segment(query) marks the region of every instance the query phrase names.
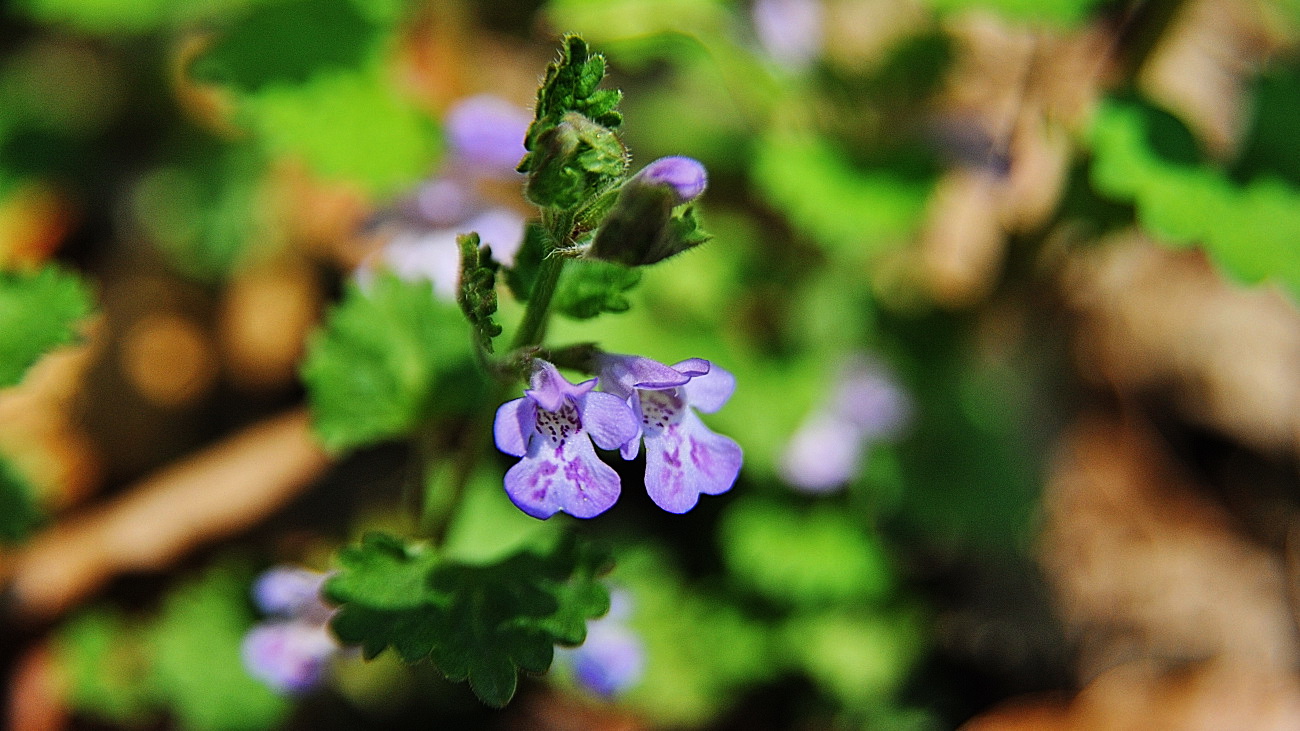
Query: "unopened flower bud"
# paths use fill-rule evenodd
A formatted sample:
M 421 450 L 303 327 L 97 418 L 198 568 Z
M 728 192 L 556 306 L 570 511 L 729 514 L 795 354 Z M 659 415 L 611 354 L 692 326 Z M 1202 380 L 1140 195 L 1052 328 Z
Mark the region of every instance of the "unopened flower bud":
M 691 201 L 703 193 L 707 184 L 707 172 L 700 162 L 692 158 L 681 156 L 671 156 L 657 159 L 645 167 L 629 180 L 627 185 L 662 185 L 670 187 L 676 198 L 675 203 L 679 205 Z
M 654 264 L 707 241 L 709 236 L 700 229 L 692 207 L 674 210 L 700 196 L 707 184 L 707 174 L 703 165 L 694 159 L 678 156 L 661 158 L 648 165 L 627 181 L 619 191 L 617 199 L 596 234 L 590 254 L 594 258 L 635 266 Z

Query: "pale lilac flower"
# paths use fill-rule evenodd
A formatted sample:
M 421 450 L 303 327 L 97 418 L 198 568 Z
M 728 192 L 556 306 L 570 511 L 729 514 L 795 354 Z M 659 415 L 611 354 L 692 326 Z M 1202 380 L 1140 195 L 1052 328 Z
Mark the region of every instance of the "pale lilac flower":
M 880 364 L 860 357 L 850 362 L 839 375 L 829 399 L 810 416 L 791 437 L 780 462 L 780 473 L 787 483 L 805 492 L 824 493 L 839 489 L 860 473 L 869 447 L 874 442 L 896 439 L 911 419 L 912 401 L 889 372 Z
M 495 95 L 483 94 L 461 99 L 448 112 L 444 120 L 444 128 L 453 164 L 473 174 L 500 177 L 517 176 L 515 168 L 526 153 L 523 142 L 533 116 L 528 110 Z
M 593 390 L 598 381 L 594 379 L 575 385 L 566 380 L 552 364 L 537 359 L 529 388 L 522 398 L 505 403 L 497 411 L 494 427 L 495 443 L 502 452 L 524 458 L 505 474 L 505 488 L 510 498 L 524 513 L 543 520 L 561 511 L 580 518 L 594 517 L 612 506 L 620 493 L 620 481 L 617 473 L 597 457 L 591 442 L 605 449 L 617 449 L 635 437 L 637 430 L 635 417 L 626 403 L 616 396 Z
M 630 612 L 630 595 L 625 591 L 616 591 L 611 594 L 611 610 L 607 615 L 589 623 L 585 641 L 581 646 L 574 648 L 557 648 L 556 661 L 571 668 L 577 682 L 590 691 L 605 698 L 612 698 L 631 688 L 640 680 L 644 672 L 645 654 L 641 638 L 625 624 Z
M 806 67 L 821 54 L 824 40 L 824 8 L 820 0 L 756 0 L 752 9 L 752 20 L 760 44 L 769 56 L 779 64 L 794 69 Z
M 695 506 L 701 494 L 717 495 L 729 491 L 738 476 L 743 459 L 742 449 L 733 440 L 715 433 L 706 427 L 695 412 L 711 413 L 721 409 L 736 387 L 734 376 L 706 360 L 695 358 L 670 366 L 640 356 L 603 354 L 597 360 L 603 389 L 627 401 L 635 414 L 640 433 L 625 444 L 621 451 L 625 459 L 633 459 L 639 448 L 640 437 L 644 438 L 646 453 L 645 486 L 652 500 L 662 509 L 675 513 L 685 513 Z
M 282 620 L 271 622 L 258 623 L 244 638 L 241 649 L 244 663 L 250 674 L 262 681 L 278 692 L 286 694 L 298 694 L 306 692 L 318 686 L 330 661 L 340 648 L 324 624 L 316 624 L 295 620 Z
M 306 692 L 319 684 L 330 661 L 341 648 L 328 629 L 328 622 L 334 612 L 323 600 L 320 592 L 328 574 L 295 567 L 277 566 L 263 573 L 254 583 L 251 594 L 260 609 L 275 618 L 257 624 L 245 635 L 241 650 L 246 670 L 279 693 L 296 694 Z
M 363 263 L 354 275 L 363 287 L 369 286 L 376 268 L 385 269 L 408 281 L 428 280 L 432 283 L 435 296 L 450 303 L 456 300 L 460 269 L 460 253 L 457 240 L 460 233 L 479 232 L 481 242 L 490 246 L 495 259 L 506 266 L 511 266 L 524 238 L 525 221 L 512 211 L 494 207 L 476 215 L 457 227 L 422 231 L 409 229 L 396 234 L 385 244 L 376 257 Z
M 289 617 L 309 615 L 318 616 L 323 610 L 327 615 L 330 610 L 321 598 L 321 589 L 329 574 L 294 566 L 279 565 L 264 572 L 254 581 L 252 595 L 257 606 L 264 614 Z
M 628 181 L 627 185 L 665 185 L 672 189 L 678 205 L 691 201 L 703 193 L 707 185 L 707 171 L 700 162 L 692 158 L 681 156 L 671 156 L 657 159 L 649 164 L 637 173 Z

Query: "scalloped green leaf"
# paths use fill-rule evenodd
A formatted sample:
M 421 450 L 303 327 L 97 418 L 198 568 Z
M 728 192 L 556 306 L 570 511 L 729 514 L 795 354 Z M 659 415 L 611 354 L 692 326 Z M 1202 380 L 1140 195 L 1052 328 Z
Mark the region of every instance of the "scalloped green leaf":
M 587 621 L 609 610 L 609 594 L 597 579 L 611 568 L 608 554 L 566 537 L 549 549 L 524 550 L 494 564 L 476 565 L 435 559 L 428 546 L 374 533 L 340 555 L 341 570 L 326 583 L 326 595 L 341 606 L 331 625 L 342 641 L 361 645 L 369 658 L 392 646 L 407 663 L 429 658 L 452 681 L 467 680 L 481 701 L 502 708 L 516 692 L 518 672 L 543 673 L 551 664 L 555 644 L 579 644 L 585 637 Z
M 0 272 L 0 388 L 11 386 L 21 381 L 30 367 L 46 352 L 77 340 L 76 324 L 90 313 L 92 305 L 90 293 L 79 276 L 54 265 L 48 265 L 34 272 Z
M 469 326 L 455 304 L 436 299 L 429 281 L 409 282 L 383 272 L 366 289 L 350 283 L 341 302 L 326 316 L 324 327 L 310 338 L 302 375 L 307 387 L 315 431 L 324 444 L 332 450 L 345 450 L 407 435 L 428 419 L 443 415 L 462 413 L 486 397 L 487 385 L 472 356 Z

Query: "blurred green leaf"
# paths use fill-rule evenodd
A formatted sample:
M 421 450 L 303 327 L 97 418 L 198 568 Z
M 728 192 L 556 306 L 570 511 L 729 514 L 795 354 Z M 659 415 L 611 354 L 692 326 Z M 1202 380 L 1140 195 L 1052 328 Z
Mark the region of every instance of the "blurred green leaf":
M 38 505 L 33 487 L 18 471 L 15 465 L 0 454 L 0 544 L 9 544 L 20 543 L 30 536 L 43 520 L 43 515 Z
M 144 724 L 151 712 L 151 700 L 143 679 L 148 667 L 148 658 L 140 651 L 136 628 L 117 612 L 104 608 L 93 608 L 76 613 L 55 632 L 54 651 L 64 678 L 68 684 L 68 701 L 71 707 L 80 713 L 122 725 L 136 727 Z
M 274 245 L 275 228 L 264 184 L 265 164 L 261 155 L 246 146 L 220 147 L 202 144 L 188 144 L 185 149 L 186 164 L 166 165 L 153 169 L 141 178 L 133 191 L 132 204 L 135 215 L 151 241 L 155 242 L 177 271 L 201 281 L 220 281 L 258 252 Z
M 768 598 L 792 605 L 811 605 L 859 600 L 878 600 L 888 595 L 893 585 L 891 569 L 879 543 L 866 533 L 863 525 L 840 507 L 819 504 L 810 510 L 800 510 L 791 505 L 748 499 L 735 501 L 728 510 L 719 529 L 719 541 L 729 570 L 741 580 Z
M 177 0 L 16 0 L 14 8 L 39 22 L 69 26 L 78 30 L 100 34 L 116 34 L 137 33 L 154 29 L 164 24 L 170 17 Z
M 355 183 L 379 195 L 392 194 L 426 176 L 434 167 L 441 147 L 436 124 L 396 90 L 384 72 L 377 68 L 319 73 L 301 85 L 270 85 L 241 99 L 239 117 L 251 129 L 256 141 L 269 155 L 297 157 L 322 178 Z
M 29 368 L 44 354 L 55 347 L 73 342 L 77 339 L 76 324 L 90 313 L 92 305 L 90 293 L 77 275 L 53 265 L 48 265 L 35 272 L 0 272 L 0 388 L 11 386 L 21 381 Z
M 585 259 L 574 259 L 566 263 L 562 272 L 552 304 L 555 311 L 575 319 L 589 319 L 606 312 L 619 313 L 626 311 L 632 306 L 625 294 L 640 282 L 641 276 L 639 271 L 616 263 Z
M 646 663 L 644 677 L 623 699 L 657 726 L 676 727 L 703 727 L 745 695 L 744 690 L 780 673 L 773 651 L 773 637 L 766 626 L 744 615 L 724 597 L 684 583 L 670 558 L 656 549 L 632 548 L 618 554 L 618 566 L 611 580 L 628 588 L 633 596 L 630 626 L 645 643 Z
M 308 391 L 316 433 L 330 450 L 344 450 L 405 435 L 434 415 L 461 413 L 486 395 L 486 385 L 472 358 L 469 327 L 456 306 L 436 299 L 429 281 L 408 282 L 386 273 L 377 276 L 366 291 L 355 284 L 349 285 L 342 301 L 327 315 L 323 329 L 311 337 L 302 372 Z
M 752 164 L 751 174 L 756 185 L 771 204 L 786 214 L 795 228 L 807 231 L 819 244 L 835 252 L 857 256 L 870 253 L 890 243 L 903 244 L 917 227 L 931 185 L 894 174 L 886 168 L 860 169 L 846 162 L 845 157 L 824 140 L 814 136 L 778 132 L 767 135 L 759 141 Z
M 783 626 L 782 639 L 790 660 L 828 694 L 839 699 L 846 706 L 859 709 L 881 704 L 897 691 L 916 661 L 923 646 L 921 624 L 917 618 L 898 612 L 870 614 L 857 610 L 829 610 L 796 614 Z
M 145 632 L 151 665 L 148 681 L 155 698 L 167 705 L 181 728 L 199 731 L 231 731 L 275 728 L 290 712 L 290 703 L 246 671 L 241 654 L 242 639 L 254 621 L 246 594 L 252 573 L 234 563 L 217 563 L 198 578 L 183 583 L 168 594 L 156 622 Z
M 1288 286 L 1293 296 L 1300 296 L 1300 256 L 1296 255 L 1300 232 L 1300 190 L 1268 172 L 1237 185 L 1221 170 L 1199 159 L 1189 132 L 1173 116 L 1140 100 L 1112 100 L 1098 109 L 1091 136 L 1093 159 L 1090 179 L 1097 190 L 1106 197 L 1135 204 L 1139 222 L 1166 244 L 1180 246 L 1195 244 L 1204 247 L 1214 261 L 1229 274 L 1249 284 L 1271 279 Z M 1242 169 L 1260 169 L 1260 161 L 1248 162 Z M 1278 165 L 1287 166 L 1284 155 Z M 1251 156 L 1266 154 L 1257 150 Z
M 228 85 L 240 91 L 255 91 L 272 84 L 289 85 L 303 84 L 317 74 L 357 68 L 366 65 L 375 52 L 383 27 L 372 22 L 352 0 L 289 0 L 260 4 L 229 28 L 218 33 L 214 42 L 193 63 L 190 70 L 197 80 Z
M 341 606 L 331 625 L 344 642 L 361 644 L 369 657 L 392 645 L 408 663 L 429 656 L 445 676 L 454 681 L 468 680 L 473 691 L 488 705 L 502 708 L 514 694 L 519 671 L 542 673 L 552 664 L 554 644 L 579 645 L 586 636 L 586 621 L 609 611 L 609 593 L 596 579 L 610 568 L 607 554 L 566 537 L 550 549 L 523 551 L 492 565 L 474 565 L 438 561 L 427 547 L 385 535 L 371 534 L 357 547 L 346 548 L 340 556 L 342 569 L 326 583 L 326 594 Z
M 957 12 L 971 10 L 992 10 L 1011 20 L 1068 27 L 1080 25 L 1092 15 L 1092 13 L 1107 0 L 930 0 L 931 4 L 940 12 Z

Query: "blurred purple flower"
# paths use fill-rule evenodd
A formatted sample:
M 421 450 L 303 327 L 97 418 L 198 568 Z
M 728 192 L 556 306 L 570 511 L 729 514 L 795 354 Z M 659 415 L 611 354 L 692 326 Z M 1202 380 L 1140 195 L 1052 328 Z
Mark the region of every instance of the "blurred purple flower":
M 594 517 L 611 507 L 618 497 L 621 485 L 618 474 L 597 457 L 591 442 L 605 449 L 617 449 L 637 435 L 635 417 L 626 402 L 611 394 L 593 391 L 598 380 L 592 379 L 576 385 L 567 381 L 551 363 L 536 359 L 530 387 L 524 397 L 504 403 L 497 411 L 494 427 L 495 442 L 500 451 L 524 458 L 505 474 L 505 488 L 511 500 L 525 513 L 543 520 L 561 511 L 580 518 Z
M 810 415 L 790 439 L 780 462 L 781 476 L 791 485 L 806 492 L 823 493 L 842 487 L 860 472 L 869 446 L 872 442 L 895 439 L 910 421 L 913 409 L 910 397 L 882 365 L 859 357 L 849 363 L 838 376 L 829 400 Z
M 328 574 L 299 567 L 280 565 L 272 568 L 262 573 L 253 584 L 252 593 L 256 605 L 264 614 L 289 617 L 312 616 L 327 616 L 332 611 L 323 601 L 320 593 Z
M 752 9 L 752 20 L 760 44 L 768 55 L 779 64 L 794 69 L 806 67 L 821 54 L 824 37 L 824 8 L 820 0 L 756 0 Z
M 736 481 L 743 459 L 743 451 L 734 441 L 707 428 L 694 411 L 712 413 L 721 408 L 735 390 L 735 377 L 704 359 L 689 359 L 671 367 L 640 356 L 604 354 L 597 359 L 603 389 L 628 403 L 635 415 L 640 433 L 623 445 L 621 452 L 624 459 L 631 459 L 638 452 L 640 437 L 644 437 L 646 449 L 646 489 L 653 501 L 665 511 L 684 514 L 696 505 L 701 494 L 717 495 L 728 491 Z
M 628 181 L 627 185 L 666 185 L 673 190 L 678 205 L 691 201 L 704 192 L 707 184 L 707 171 L 699 161 L 688 157 L 678 156 L 671 156 L 658 159 L 650 163 L 637 173 Z
M 575 648 L 557 648 L 556 662 L 570 666 L 578 683 L 590 691 L 604 698 L 612 698 L 628 690 L 640 680 L 644 672 L 645 660 L 643 644 L 639 636 L 624 624 L 630 612 L 630 595 L 625 591 L 614 591 L 611 596 L 611 611 L 603 617 L 589 623 L 585 643 Z
M 332 657 L 341 649 L 328 630 L 328 622 L 334 610 L 325 603 L 320 592 L 328 574 L 290 566 L 275 566 L 256 578 L 251 591 L 254 600 L 261 610 L 276 618 L 258 623 L 246 634 L 242 644 L 242 655 L 247 671 L 279 693 L 298 694 L 311 690 L 319 684 Z
M 528 110 L 495 95 L 483 94 L 461 99 L 448 112 L 444 120 L 444 126 L 453 164 L 472 174 L 494 177 L 516 177 L 515 168 L 526 153 L 523 142 L 533 116 Z
M 321 681 L 329 661 L 340 650 L 338 645 L 324 624 L 315 624 L 297 620 L 282 620 L 259 623 L 247 633 L 242 644 L 242 656 L 248 672 L 281 694 L 300 694 L 315 688 Z
M 483 243 L 490 245 L 494 258 L 506 266 L 511 266 L 524 237 L 525 223 L 520 216 L 506 209 L 492 208 L 467 220 L 460 226 L 423 231 L 407 230 L 397 234 L 383 246 L 374 261 L 367 261 L 354 274 L 362 286 L 368 286 L 375 268 L 383 268 L 408 281 L 427 280 L 431 282 L 436 296 L 448 302 L 455 302 L 460 270 L 460 256 L 457 240 L 459 233 L 478 232 Z

